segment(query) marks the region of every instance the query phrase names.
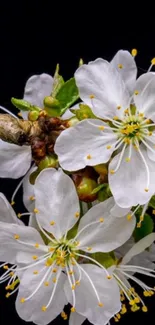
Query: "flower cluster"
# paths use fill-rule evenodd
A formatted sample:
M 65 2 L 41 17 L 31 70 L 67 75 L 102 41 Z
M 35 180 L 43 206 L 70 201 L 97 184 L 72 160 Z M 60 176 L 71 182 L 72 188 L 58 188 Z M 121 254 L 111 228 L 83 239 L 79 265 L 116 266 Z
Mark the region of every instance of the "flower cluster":
M 39 325 L 47 325 L 60 314 L 65 321 L 68 317 L 70 325 L 80 325 L 86 320 L 95 325 L 108 324 L 112 318 L 117 322 L 129 310 L 147 312 L 145 298 L 154 295 L 155 288 L 143 282 L 135 273 L 155 278 L 154 264 L 155 256 L 155 238 L 153 218 L 155 211 L 155 76 L 151 70 L 155 62 L 153 58 L 148 71 L 137 78 L 137 68 L 135 58 L 138 50 L 134 49 L 130 52 L 119 50 L 110 62 L 100 58 L 86 64 L 81 60 L 73 78 L 65 81 L 59 73 L 59 66 L 57 65 L 54 77 L 44 74 L 33 76 L 26 82 L 23 99 L 12 98 L 12 104 L 20 110 L 18 117 L 3 107 L 0 107 L 6 114 L 0 114 L 0 177 L 15 178 L 23 177 L 16 188 L 9 203 L 3 193 L 0 193 L 0 267 L 3 271 L 0 277 L 0 283 L 6 283 L 6 298 L 17 292 L 16 303 L 16 310 L 19 316 L 27 322 L 31 321 Z M 23 185 L 23 201 L 27 212 L 16 214 L 16 194 Z M 139 286 L 138 293 L 129 281 Z M 27 226 L 21 219 L 28 216 Z M 70 306 L 67 312 L 66 305 Z

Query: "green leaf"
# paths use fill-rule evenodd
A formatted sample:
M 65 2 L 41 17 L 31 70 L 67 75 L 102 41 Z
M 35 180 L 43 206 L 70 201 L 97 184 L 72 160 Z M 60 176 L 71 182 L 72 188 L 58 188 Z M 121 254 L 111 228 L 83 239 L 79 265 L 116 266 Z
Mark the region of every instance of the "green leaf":
M 153 208 L 154 210 L 155 208 L 155 196 L 152 196 L 152 197 L 149 203 L 149 206 Z
M 32 105 L 30 105 L 32 104 L 22 99 L 18 99 L 13 97 L 11 99 L 12 104 L 17 108 L 20 110 L 25 111 L 38 111 L 38 113 L 41 109 L 39 107 Z
M 103 188 L 107 187 L 107 184 L 101 184 L 97 186 L 91 193 L 92 194 L 96 194 L 97 193 Z
M 97 118 L 93 113 L 89 106 L 88 106 L 84 104 L 79 104 L 80 109 L 74 110 L 75 109 L 70 109 L 70 111 L 74 114 L 75 114 L 78 119 L 78 120 L 82 121 L 81 120 L 89 118 Z
M 153 232 L 154 226 L 153 220 L 152 220 L 151 216 L 146 213 L 144 216 L 144 219 L 141 224 L 141 227 L 139 228 L 136 227 L 134 231 L 134 235 L 133 233 L 136 242 L 143 238 L 149 234 Z M 139 221 L 139 216 L 140 215 L 136 216 L 137 220 L 138 223 Z
M 60 75 L 59 74 L 59 64 L 57 64 L 56 69 L 54 76 L 53 89 L 51 95 L 52 97 L 56 97 L 57 94 L 64 83 L 64 80 L 62 76 Z
M 57 93 L 56 97 L 55 98 L 59 101 L 61 109 L 61 116 L 66 110 L 66 109 L 70 107 L 79 97 L 78 89 L 75 82 L 75 78 L 71 78 L 61 86 L 61 87 Z
M 99 252 L 91 254 L 92 259 L 93 258 L 106 268 L 108 268 L 115 264 L 116 260 L 115 259 L 114 253 L 113 252 L 107 253 L 99 253 L 101 252 L 97 253 Z

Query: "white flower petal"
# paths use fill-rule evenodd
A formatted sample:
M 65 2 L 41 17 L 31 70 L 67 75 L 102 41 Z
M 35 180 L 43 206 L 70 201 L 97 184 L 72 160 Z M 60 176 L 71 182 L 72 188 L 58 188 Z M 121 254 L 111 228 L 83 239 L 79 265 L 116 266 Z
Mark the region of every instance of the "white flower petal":
M 115 249 L 120 246 L 129 239 L 135 227 L 136 221 L 134 215 L 130 222 L 125 216 L 121 218 L 118 218 L 110 214 L 111 209 L 115 203 L 112 197 L 103 202 L 96 205 L 89 210 L 81 219 L 79 224 L 78 233 L 82 228 L 86 227 L 77 238 L 80 243 L 77 247 L 88 252 L 87 247 L 92 247 L 91 252 L 109 252 Z M 98 222 L 88 226 L 89 223 L 92 223 L 98 220 Z M 103 218 L 103 222 L 99 222 L 101 218 Z
M 120 299 L 120 295 L 118 285 L 114 279 L 108 280 L 104 271 L 100 268 L 94 265 L 90 264 L 81 264 L 81 266 L 84 271 L 82 271 L 82 277 L 80 283 L 76 288 L 75 292 L 76 302 L 75 306 L 77 313 L 78 313 L 86 317 L 92 324 L 97 325 L 101 325 L 99 324 L 105 325 L 110 319 L 112 317 L 120 310 L 121 306 Z M 73 303 L 72 298 L 72 293 L 67 280 L 65 286 L 65 292 L 69 302 L 72 304 Z M 93 283 L 98 294 L 100 302 L 103 303 L 103 307 L 98 306 L 99 301 L 98 300 L 94 290 L 88 278 L 84 272 L 88 274 L 89 277 Z M 78 271 L 76 266 L 75 268 L 75 279 L 78 280 L 79 276 Z
M 104 118 L 108 117 L 112 118 L 117 115 L 122 117 L 124 109 L 128 108 L 129 100 L 129 94 L 123 80 L 117 70 L 113 68 L 111 64 L 104 60 L 100 58 L 90 63 L 87 65 L 85 64 L 78 68 L 78 69 L 75 73 L 75 78 L 77 86 L 79 89 L 80 96 L 83 101 L 84 102 L 91 107 L 95 115 L 99 117 Z M 121 109 L 117 110 L 117 106 L 121 106 Z M 93 99 L 90 98 L 91 95 L 95 95 Z
M 25 258 L 24 254 L 28 254 L 27 259 L 29 255 L 29 261 L 34 261 L 32 257 L 34 255 L 43 255 L 44 251 L 48 251 L 48 247 L 46 250 L 45 247 L 46 248 L 38 231 L 37 232 L 34 228 L 28 227 L 24 226 L 26 225 L 9 224 L 1 222 L 0 223 L 0 248 L 1 246 L 0 253 L 0 261 L 7 261 L 8 263 L 12 263 L 14 264 L 16 260 L 16 254 L 21 252 L 21 262 L 24 262 L 24 258 Z M 35 248 L 35 246 L 36 242 L 37 243 L 41 244 L 39 248 Z M 19 239 L 15 239 L 16 234 L 18 237 L 19 235 Z M 32 246 L 28 245 L 25 244 L 32 244 Z M 19 242 L 22 241 L 23 243 Z
M 117 217 L 121 217 L 124 216 L 129 213 L 130 209 L 131 208 L 122 208 L 116 204 L 111 208 L 110 212 L 113 216 Z
M 151 135 L 144 139 L 144 140 L 147 145 L 146 148 L 147 146 L 147 153 L 149 158 L 153 161 L 155 161 L 155 132 L 153 132 L 152 135 Z
M 86 318 L 85 316 L 81 315 L 76 312 L 71 312 L 69 320 L 69 325 L 82 325 Z
M 138 93 L 137 95 L 134 95 L 134 101 L 137 108 L 140 113 L 144 113 L 145 117 L 146 117 L 154 121 L 155 123 L 155 109 L 154 111 L 155 103 L 155 91 L 154 93 L 155 85 L 155 74 L 150 72 L 144 74 L 138 78 L 136 83 L 135 86 L 135 90 L 139 92 Z
M 63 288 L 64 283 L 66 278 L 66 275 L 60 271 L 61 273 L 59 277 L 53 299 L 50 305 L 45 312 L 42 311 L 42 307 L 47 305 L 50 299 L 55 284 L 53 283 L 52 278 L 52 273 L 47 267 L 46 267 L 41 271 L 44 267 L 44 263 L 40 264 L 33 267 L 34 268 L 30 268 L 25 271 L 20 281 L 19 291 L 16 302 L 16 309 L 19 316 L 24 320 L 28 322 L 33 322 L 40 325 L 44 325 L 48 324 L 59 315 L 62 310 L 63 310 L 64 306 L 67 302 Z M 42 284 L 38 291 L 33 296 L 33 297 L 23 303 L 19 302 L 22 298 L 26 298 L 32 294 L 36 289 L 39 284 L 42 280 L 44 276 L 45 278 Z M 49 282 L 45 276 L 48 271 L 48 276 L 51 272 L 51 276 Z M 47 287 L 44 283 L 48 281 L 49 285 Z M 39 274 L 34 274 L 32 273 L 37 270 Z M 57 276 L 59 272 L 58 270 Z
M 33 212 L 33 211 L 35 207 L 35 200 L 32 200 L 32 199 L 34 196 L 34 185 L 31 184 L 29 180 L 30 174 L 36 170 L 38 168 L 36 167 L 32 167 L 29 171 L 24 178 L 23 185 L 23 202 L 26 208 L 29 212 Z
M 26 83 L 24 91 L 24 100 L 28 101 L 29 102 L 33 105 L 39 106 L 41 108 L 43 107 L 43 103 L 44 97 L 49 96 L 51 95 L 53 84 L 53 78 L 49 75 L 45 73 L 43 73 L 43 74 L 31 76 Z
M 140 254 L 141 253 L 152 244 L 155 240 L 155 233 L 152 233 L 148 235 L 140 240 L 132 246 L 132 247 L 126 254 L 123 258 L 121 264 L 127 264 L 132 258 L 133 257 L 136 255 Z
M 0 222 L 11 223 L 24 225 L 22 221 L 18 219 L 12 207 L 6 198 L 3 193 L 0 193 Z
M 13 144 L 7 143 L 1 140 L 0 141 L 0 177 L 5 178 L 18 178 L 22 176 L 26 173 L 30 166 L 31 162 L 31 150 L 29 146 L 20 146 Z
M 78 170 L 83 168 L 87 165 L 88 166 L 93 166 L 98 164 L 107 162 L 110 158 L 111 155 L 114 150 L 117 138 L 113 131 L 110 128 L 108 129 L 101 130 L 100 127 L 107 127 L 107 124 L 98 120 L 88 119 L 80 122 L 73 127 L 75 128 L 69 128 L 62 132 L 56 141 L 55 147 L 54 149 L 59 158 L 59 162 L 63 169 L 67 170 L 72 171 Z M 110 147 L 107 150 L 107 146 L 112 146 Z
M 137 75 L 137 69 L 135 61 L 132 55 L 127 51 L 123 50 L 119 50 L 113 58 L 111 62 L 110 63 L 113 68 L 117 69 L 117 70 L 120 74 L 127 88 L 132 95 L 134 89 Z
M 147 193 L 145 190 L 147 187 L 147 178 L 146 169 L 143 161 L 138 151 L 133 148 L 132 151 L 131 161 L 126 163 L 125 159 L 127 156 L 127 150 L 125 153 L 120 166 L 118 170 L 113 174 L 109 173 L 109 183 L 111 191 L 117 204 L 121 207 L 125 208 L 133 206 L 140 204 L 142 205 L 148 202 L 151 197 L 154 193 L 155 189 L 154 185 L 155 183 L 155 167 L 154 162 L 149 159 L 146 150 L 143 146 L 140 146 L 140 149 L 144 157 L 148 167 L 150 176 L 150 181 L 149 190 Z M 112 160 L 109 166 L 109 170 L 114 170 L 118 163 L 121 154 L 117 154 Z
M 44 229 L 51 233 L 59 240 L 68 230 L 74 226 L 78 219 L 79 211 L 79 202 L 77 194 L 75 188 L 74 184 L 70 177 L 64 173 L 61 169 L 57 170 L 53 168 L 49 168 L 43 170 L 37 178 L 34 186 L 35 192 L 36 203 L 36 207 L 39 211 L 37 218 Z

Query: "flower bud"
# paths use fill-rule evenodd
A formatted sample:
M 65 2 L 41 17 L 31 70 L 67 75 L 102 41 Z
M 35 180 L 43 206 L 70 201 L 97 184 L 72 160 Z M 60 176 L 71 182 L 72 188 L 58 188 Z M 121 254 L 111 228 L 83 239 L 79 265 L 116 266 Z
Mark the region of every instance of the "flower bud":
M 58 159 L 56 155 L 55 154 L 51 154 L 53 155 L 47 156 L 49 155 L 45 156 L 45 158 L 41 160 L 38 166 L 39 170 L 40 171 L 46 168 L 53 167 L 53 168 L 57 168 L 58 166 Z
M 98 174 L 100 175 L 107 176 L 108 174 L 108 169 L 106 164 L 98 164 L 100 165 L 93 166 L 93 167 Z
M 77 187 L 76 187 L 78 195 L 80 200 L 86 202 L 92 202 L 97 198 L 97 194 L 92 194 L 93 189 L 97 187 L 97 185 L 96 181 L 90 178 L 84 177 L 81 180 L 81 181 Z
M 36 121 L 37 120 L 39 116 L 39 112 L 37 111 L 30 111 L 28 114 L 28 120 L 34 122 L 32 121 Z
M 61 112 L 60 104 L 58 100 L 55 98 L 51 96 L 48 96 L 44 98 L 44 108 L 48 115 L 52 117 L 55 117 L 60 116 Z

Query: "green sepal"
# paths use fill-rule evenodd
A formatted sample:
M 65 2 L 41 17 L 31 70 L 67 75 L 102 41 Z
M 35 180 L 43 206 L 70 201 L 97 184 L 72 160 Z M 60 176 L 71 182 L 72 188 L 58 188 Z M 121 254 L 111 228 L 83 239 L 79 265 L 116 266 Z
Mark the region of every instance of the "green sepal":
M 74 110 L 76 109 L 70 109 L 71 112 L 76 115 L 76 116 L 80 121 L 88 118 L 97 118 L 93 113 L 89 106 L 88 106 L 84 104 L 79 104 L 79 107 L 81 108 Z
M 94 189 L 93 190 L 91 193 L 92 194 L 96 194 L 97 193 L 102 189 L 107 187 L 107 184 L 101 184 L 99 185 Z
M 110 190 L 110 188 L 108 184 L 103 184 L 105 185 L 107 186 L 105 186 L 101 189 L 99 190 L 98 195 L 98 200 L 101 202 L 105 201 L 107 199 L 112 196 L 112 194 Z
M 75 82 L 75 78 L 71 78 L 63 84 L 57 93 L 55 98 L 59 101 L 61 109 L 61 111 L 60 115 L 63 115 L 67 109 L 68 108 L 74 103 L 78 100 L 79 96 L 78 88 L 77 87 Z
M 106 268 L 112 267 L 111 266 L 116 264 L 116 260 L 113 252 L 108 253 L 104 253 L 99 252 L 91 254 L 92 259 L 93 258 L 102 265 Z
M 51 95 L 52 97 L 56 97 L 56 96 L 60 89 L 63 85 L 64 84 L 64 80 L 62 76 L 60 75 L 59 74 L 59 64 L 57 64 L 54 76 L 53 87 L 53 89 Z
M 11 99 L 12 104 L 17 108 L 20 110 L 25 111 L 35 111 L 39 112 L 41 110 L 38 106 L 30 105 L 32 104 L 22 99 L 18 99 L 13 97 Z

